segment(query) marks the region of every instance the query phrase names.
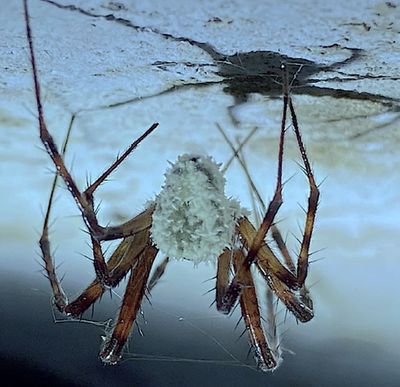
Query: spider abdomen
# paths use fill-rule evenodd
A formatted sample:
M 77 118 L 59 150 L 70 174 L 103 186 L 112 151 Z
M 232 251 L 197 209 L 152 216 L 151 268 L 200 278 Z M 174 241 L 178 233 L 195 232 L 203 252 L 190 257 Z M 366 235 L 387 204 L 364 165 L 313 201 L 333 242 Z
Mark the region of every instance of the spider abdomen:
M 160 194 L 156 196 L 151 233 L 153 241 L 162 252 L 171 257 L 188 259 L 198 263 L 202 261 L 215 259 L 222 252 L 225 247 L 231 246 L 236 222 L 243 212 L 237 200 L 226 197 L 224 192 L 225 180 L 217 164 L 208 156 L 185 154 L 178 157 L 178 159 L 165 174 L 165 183 Z

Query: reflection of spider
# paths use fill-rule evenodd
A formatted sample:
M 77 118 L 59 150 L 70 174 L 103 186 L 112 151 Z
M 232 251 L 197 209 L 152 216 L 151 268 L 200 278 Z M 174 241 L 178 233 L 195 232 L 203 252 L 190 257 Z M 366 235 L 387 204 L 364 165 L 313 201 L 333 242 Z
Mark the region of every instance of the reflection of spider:
M 218 257 L 216 284 L 216 306 L 222 313 L 229 313 L 239 299 L 243 318 L 254 350 L 257 366 L 264 371 L 275 369 L 279 363 L 279 354 L 270 347 L 263 329 L 251 268 L 254 263 L 271 289 L 299 321 L 306 322 L 313 317 L 312 303 L 305 285 L 308 267 L 309 249 L 319 195 L 301 137 L 293 104 L 288 92 L 288 84 L 284 88 L 283 107 L 278 158 L 277 184 L 273 198 L 269 205 L 259 228 L 254 227 L 236 201 L 225 197 L 224 190 L 224 179 L 217 164 L 209 157 L 190 155 L 181 155 L 166 175 L 166 181 L 162 191 L 146 210 L 122 225 L 105 227 L 99 225 L 94 204 L 94 192 L 137 146 L 144 139 L 157 128 L 155 123 L 127 149 L 105 172 L 81 193 L 63 161 L 64 151 L 60 152 L 46 126 L 42 106 L 27 4 L 24 0 L 24 9 L 35 91 L 41 140 L 79 208 L 91 238 L 96 279 L 73 301 L 69 302 L 57 277 L 50 250 L 48 235 L 48 223 L 57 176 L 54 180 L 40 242 L 46 273 L 51 285 L 57 310 L 69 316 L 80 317 L 108 288 L 117 286 L 128 273 L 129 279 L 118 316 L 111 331 L 102 344 L 99 357 L 107 364 L 114 364 L 119 361 L 147 289 L 152 288 L 164 271 L 168 258 L 157 268 L 149 282 L 152 265 L 160 249 L 167 255 L 198 261 Z M 296 268 L 278 230 L 273 223 L 282 202 L 282 174 L 284 141 L 288 108 L 310 188 L 305 227 Z M 123 239 L 106 263 L 102 250 L 102 241 Z M 270 231 L 287 265 L 283 265 L 265 241 L 266 234 Z M 231 266 L 234 274 L 230 280 Z
M 232 55 L 227 55 L 218 51 L 212 44 L 198 41 L 192 38 L 183 36 L 177 36 L 154 27 L 135 24 L 130 20 L 111 14 L 105 14 L 92 8 L 85 8 L 74 5 L 64 5 L 51 0 L 43 0 L 47 3 L 55 7 L 71 12 L 76 12 L 87 17 L 103 19 L 111 23 L 115 23 L 138 32 L 152 33 L 164 39 L 180 43 L 184 42 L 196 47 L 207 53 L 211 58 L 214 64 L 197 64 L 186 61 L 181 63 L 166 61 L 158 61 L 152 64 L 165 71 L 169 66 L 182 65 L 190 67 L 217 66 L 216 74 L 223 79 L 201 82 L 176 84 L 169 88 L 154 95 L 137 97 L 103 106 L 101 108 L 120 106 L 174 91 L 182 88 L 199 87 L 220 83 L 224 85 L 224 92 L 234 96 L 234 104 L 230 107 L 230 111 L 236 106 L 247 101 L 250 94 L 255 93 L 275 97 L 281 93 L 281 78 L 280 63 L 285 62 L 287 66 L 287 70 L 293 81 L 293 93 L 314 96 L 329 96 L 335 98 L 344 98 L 352 100 L 366 100 L 376 102 L 384 106 L 390 111 L 399 111 L 400 99 L 367 92 L 361 92 L 347 88 L 339 89 L 318 85 L 321 82 L 329 81 L 342 82 L 351 82 L 365 79 L 398 80 L 398 77 L 387 75 L 377 75 L 341 72 L 340 68 L 357 60 L 364 55 L 363 49 L 342 46 L 336 43 L 328 46 L 320 46 L 320 55 L 329 56 L 337 50 L 346 51 L 351 55 L 346 59 L 325 65 L 302 58 L 296 58 L 272 51 L 261 51 L 239 52 Z M 318 73 L 328 73 L 333 71 L 337 75 L 332 78 L 311 78 Z M 337 78 L 338 74 L 345 78 Z

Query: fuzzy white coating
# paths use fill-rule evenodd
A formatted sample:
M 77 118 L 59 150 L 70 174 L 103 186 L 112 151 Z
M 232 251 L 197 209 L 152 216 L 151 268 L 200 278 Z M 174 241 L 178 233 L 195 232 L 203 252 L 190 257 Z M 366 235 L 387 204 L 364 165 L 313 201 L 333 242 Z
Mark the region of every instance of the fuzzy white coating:
M 245 212 L 237 200 L 226 197 L 224 191 L 225 179 L 219 168 L 210 156 L 202 156 L 190 154 L 185 154 L 178 157 L 178 159 L 165 174 L 165 182 L 160 193 L 156 198 L 151 231 L 153 241 L 160 250 L 168 256 L 176 258 L 192 260 L 196 264 L 203 261 L 214 260 L 220 255 L 225 247 L 231 246 L 236 222 Z

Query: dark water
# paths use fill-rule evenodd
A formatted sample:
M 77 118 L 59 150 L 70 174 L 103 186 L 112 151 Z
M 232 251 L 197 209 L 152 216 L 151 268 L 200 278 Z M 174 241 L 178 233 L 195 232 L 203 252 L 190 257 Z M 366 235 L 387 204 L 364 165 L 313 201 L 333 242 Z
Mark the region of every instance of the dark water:
M 23 383 L 58 386 L 220 386 L 377 386 L 398 386 L 400 379 L 399 359 L 375 345 L 355 340 L 333 339 L 327 331 L 325 337 L 319 333 L 315 336 L 296 338 L 295 334 L 285 335 L 285 346 L 297 354 L 286 353 L 283 365 L 274 374 L 263 374 L 245 366 L 227 364 L 231 359 L 211 338 L 216 337 L 230 353 L 245 363 L 252 365 L 251 355 L 246 361 L 247 340 L 237 340 L 240 332 L 233 330 L 236 321 L 223 319 L 198 319 L 195 324 L 179 320 L 179 313 L 185 309 L 174 306 L 155 303 L 144 308 L 147 322 L 140 323 L 145 335 L 141 338 L 136 331 L 131 345 L 133 353 L 159 357 L 146 360 L 129 360 L 132 356 L 127 355 L 121 364 L 113 367 L 103 366 L 97 356 L 102 328 L 82 323 L 53 323 L 49 301 L 49 293 L 45 279 L 39 276 L 28 276 L 24 279 L 16 274 L 2 272 L 0 281 L 2 326 L 0 332 L 0 344 L 1 374 L 9 381 L 4 385 L 11 386 Z M 101 316 L 113 316 L 116 304 L 105 298 L 95 312 Z M 192 315 L 196 317 L 201 315 L 201 310 L 196 310 Z M 200 359 L 214 359 L 211 363 Z M 161 355 L 168 360 L 160 360 Z M 208 332 L 208 336 L 199 331 Z

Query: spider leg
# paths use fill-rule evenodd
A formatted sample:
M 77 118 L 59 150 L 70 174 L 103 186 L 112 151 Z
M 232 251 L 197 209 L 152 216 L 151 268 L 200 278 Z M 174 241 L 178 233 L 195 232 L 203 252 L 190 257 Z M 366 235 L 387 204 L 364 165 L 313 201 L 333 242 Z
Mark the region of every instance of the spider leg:
M 166 267 L 169 262 L 170 258 L 169 257 L 165 257 L 164 259 L 156 268 L 148 283 L 147 288 L 148 292 L 151 293 L 152 289 L 156 286 L 161 277 L 164 275 Z
M 296 268 L 293 260 L 290 254 L 285 242 L 279 229 L 274 223 L 271 227 L 271 232 L 273 239 L 282 255 L 284 259 L 286 265 L 293 274 L 296 274 Z
M 277 183 L 274 196 L 268 207 L 260 227 L 257 231 L 246 218 L 242 218 L 238 223 L 238 232 L 248 252 L 244 265 L 243 270 L 255 261 L 262 275 L 266 278 L 269 285 L 276 294 L 284 303 L 289 310 L 301 321 L 308 321 L 313 317 L 312 304 L 311 300 L 308 295 L 308 291 L 303 287 L 304 281 L 299 283 L 298 275 L 295 274 L 294 265 L 285 245 L 278 229 L 273 225 L 273 221 L 278 210 L 282 203 L 282 176 L 283 154 L 284 138 L 286 122 L 287 108 L 290 108 L 292 117 L 293 125 L 297 127 L 297 136 L 306 170 L 311 172 L 305 153 L 298 128 L 297 121 L 288 91 L 288 86 L 285 84 L 283 102 L 283 108 L 278 158 L 278 164 Z M 242 289 L 242 285 L 238 279 L 239 275 L 236 274 L 224 296 L 221 307 L 222 312 L 228 313 L 235 304 L 238 297 Z M 282 265 L 268 245 L 264 241 L 266 234 L 271 227 L 273 236 L 279 248 L 285 259 L 289 269 Z M 301 286 L 300 299 L 291 291 L 297 289 Z M 307 239 L 303 244 L 307 246 Z M 309 235 L 306 229 L 305 234 Z M 308 172 L 307 176 L 312 176 Z M 311 212 L 310 217 L 314 214 Z
M 273 225 L 271 228 L 273 238 L 279 249 L 281 253 L 284 258 L 286 264 L 292 273 L 296 273 L 296 270 L 294 262 L 288 250 L 281 234 L 277 226 Z M 300 301 L 305 304 L 310 311 L 310 318 L 312 318 L 313 304 L 308 288 L 303 284 L 300 289 L 299 294 Z
M 276 299 L 272 290 L 268 287 L 266 287 L 265 291 L 266 299 L 266 327 L 265 331 L 271 350 L 278 362 L 282 360 L 282 351 L 280 347 L 281 339 L 279 330 L 277 322 L 277 315 L 276 311 L 277 307 Z
M 274 275 L 273 273 L 266 270 L 261 266 L 257 264 L 258 269 L 267 282 L 269 286 L 273 291 L 277 297 L 281 300 L 289 311 L 292 312 L 297 319 L 302 322 L 306 322 L 312 319 L 314 315 L 310 298 L 303 298 L 301 290 L 300 293 L 300 298 L 283 282 Z
M 300 293 L 300 299 L 293 291 L 298 289 L 296 278 L 291 272 L 282 265 L 270 247 L 264 242 L 258 251 L 257 258 L 255 263 L 258 269 L 276 295 L 295 316 L 301 322 L 309 321 L 313 316 L 312 303 L 309 297 L 303 299 L 301 290 Z M 218 309 L 222 312 L 227 314 L 231 311 L 243 289 L 243 284 L 240 280 L 240 273 L 241 269 L 239 268 L 227 289 L 223 297 Z M 249 247 L 257 231 L 248 219 L 244 217 L 239 222 L 237 230 L 245 248 Z M 245 264 L 241 270 L 247 270 Z
M 262 246 L 265 245 L 264 240 L 267 233 L 270 228 L 279 209 L 283 202 L 282 197 L 282 180 L 283 158 L 284 140 L 286 128 L 286 120 L 288 104 L 288 92 L 284 90 L 283 103 L 283 107 L 278 154 L 277 181 L 274 195 L 268 206 L 261 224 L 255 235 L 250 242 L 246 259 L 244 262 L 244 267 L 250 267 L 252 263 L 256 260 L 259 251 Z M 238 280 L 238 274 L 235 274 L 234 278 L 229 287 L 227 294 L 230 298 L 225 305 L 234 305 L 240 293 L 241 286 Z M 277 272 L 280 277 L 283 274 L 282 280 L 289 283 L 291 287 L 296 287 L 297 281 L 293 274 L 288 270 L 277 260 L 276 264 Z M 270 262 L 266 262 L 267 266 Z
M 94 264 L 97 276 L 104 284 L 111 285 L 110 273 L 107 268 L 102 251 L 100 242 L 106 240 L 112 240 L 127 237 L 133 235 L 141 230 L 151 226 L 151 219 L 152 208 L 150 207 L 134 218 L 118 226 L 102 227 L 99 235 L 91 231 L 91 237 L 94 255 Z M 153 124 L 150 128 L 131 144 L 126 151 L 99 176 L 82 194 L 88 202 L 91 209 L 94 210 L 94 192 L 108 177 L 129 155 L 159 124 Z
M 144 296 L 149 275 L 155 258 L 158 252 L 157 248 L 152 245 L 148 245 L 139 257 L 138 263 L 132 268 L 122 303 L 120 311 L 113 328 L 111 334 L 107 335 L 100 349 L 100 357 L 104 363 L 112 365 L 117 363 L 120 359 L 122 355 L 122 351 L 131 332 L 132 327 Z
M 313 304 L 307 288 L 303 285 L 300 289 L 299 298 L 287 286 L 294 290 L 298 287 L 297 278 L 291 278 L 295 282 L 289 283 L 283 278 L 278 276 L 279 279 L 284 281 L 286 285 L 279 285 L 275 280 L 267 280 L 271 288 L 275 291 L 277 295 L 286 306 L 295 316 L 299 320 L 303 322 L 308 321 L 313 318 Z M 276 267 L 272 267 L 268 262 L 278 263 L 278 268 L 280 263 L 273 250 L 272 251 L 266 243 L 258 252 L 258 260 L 256 263 L 262 275 L 267 278 L 267 273 L 272 270 L 276 276 L 277 272 Z M 286 266 L 295 277 L 296 275 L 296 268 L 293 260 L 286 246 L 285 242 L 279 229 L 275 224 L 271 224 L 271 233 L 274 240 L 285 261 Z M 255 233 L 255 229 L 247 219 L 242 222 L 245 227 L 239 227 L 239 232 L 242 236 L 245 245 L 247 246 L 251 243 L 251 239 Z M 246 166 L 243 162 L 243 159 L 239 158 L 240 163 L 247 173 L 248 179 L 259 201 L 263 205 L 262 199 L 255 186 L 249 174 Z
M 224 83 L 224 80 L 218 80 L 214 81 L 196 82 L 191 83 L 177 84 L 170 87 L 155 94 L 136 97 L 121 101 L 112 103 L 107 105 L 100 106 L 93 109 L 86 109 L 90 111 L 93 110 L 98 110 L 111 109 L 122 106 L 130 105 L 144 100 L 151 99 L 172 93 L 176 91 L 182 91 L 187 89 L 196 88 L 206 87 L 211 85 Z
M 146 137 L 159 125 L 155 123 L 129 146 L 124 153 L 115 160 L 96 180 L 88 187 L 86 189 L 83 193 L 84 196 L 93 200 L 93 195 L 96 189 L 107 179 L 110 174 L 118 168 L 118 167 Z
M 246 258 L 242 251 L 236 250 L 234 256 L 234 265 L 235 271 L 241 284 L 243 284 L 243 288 L 240 294 L 240 303 L 241 311 L 249 337 L 249 338 L 254 350 L 254 355 L 258 368 L 264 372 L 274 370 L 279 364 L 268 344 L 262 325 L 260 312 L 255 287 L 250 268 L 244 264 Z
M 304 317 L 300 318 L 299 314 L 294 313 L 297 318 L 303 322 L 305 317 L 307 321 L 313 317 L 313 303 L 307 287 L 303 284 L 300 289 L 299 294 L 299 299 L 300 301 L 296 310 L 302 310 L 304 311 L 300 314 Z M 281 234 L 277 226 L 273 224 L 271 228 L 273 238 L 284 259 L 287 266 L 292 273 L 296 273 L 296 270 L 294 262 L 288 250 Z M 300 306 L 301 302 L 305 304 L 307 308 L 305 309 Z M 304 316 L 304 312 L 305 313 L 308 314 L 308 317 Z
M 265 237 L 272 224 L 279 209 L 283 202 L 282 195 L 282 180 L 283 158 L 284 143 L 286 127 L 286 121 L 288 102 L 288 94 L 285 90 L 283 98 L 283 108 L 280 133 L 278 156 L 277 179 L 275 192 L 273 198 L 269 204 L 261 224 L 254 238 L 247 254 L 245 265 L 250 266 L 254 261 L 260 248 L 264 242 Z
M 58 174 L 56 174 L 53 180 L 43 226 L 42 234 L 39 243 L 42 253 L 42 258 L 44 262 L 44 267 L 52 289 L 54 302 L 58 310 L 63 313 L 77 317 L 81 315 L 86 310 L 103 294 L 106 289 L 97 277 L 77 299 L 70 303 L 63 289 L 56 273 L 54 262 L 51 254 L 51 250 L 48 227 L 50 216 L 58 179 Z M 108 260 L 107 265 L 110 272 L 110 286 L 116 287 L 136 261 L 138 256 L 142 252 L 149 240 L 149 226 L 140 231 L 135 235 L 124 239 Z M 72 114 L 61 152 L 62 158 L 65 155 L 73 125 L 76 116 Z M 131 224 L 136 223 L 141 223 L 142 214 L 137 217 L 129 221 Z
M 55 305 L 59 311 L 63 311 L 68 302 L 68 300 L 59 280 L 55 270 L 54 262 L 51 255 L 51 248 L 48 234 L 49 234 L 48 226 L 58 179 L 58 174 L 56 173 L 54 177 L 50 192 L 49 199 L 43 225 L 42 234 L 39 243 L 40 248 L 42 252 L 42 258 L 44 262 L 44 267 L 46 271 L 47 278 L 49 279 L 53 293 Z M 70 135 L 75 117 L 76 116 L 72 114 L 62 149 L 61 155 L 64 156 L 67 148 Z
M 250 140 L 253 136 L 259 129 L 259 127 L 254 127 L 252 131 L 250 131 L 248 135 L 235 147 L 231 141 L 228 137 L 222 126 L 217 123 L 216 124 L 217 128 L 224 138 L 224 139 L 230 147 L 233 153 L 227 162 L 225 162 L 223 167 L 221 171 L 224 175 L 229 168 L 235 158 L 239 159 L 240 162 L 240 159 L 239 154 L 241 153 L 242 149 Z
M 258 250 L 256 263 L 264 269 L 265 271 L 274 273 L 274 275 L 292 289 L 297 289 L 298 287 L 296 276 L 281 263 L 267 243 L 263 241 Z M 245 217 L 239 220 L 237 227 L 238 232 L 244 245 L 249 250 L 254 243 L 254 240 L 257 236 L 257 230 L 249 220 Z
M 50 243 L 48 237 L 47 224 L 45 224 L 43 233 L 40 242 L 40 247 L 42 251 L 42 256 L 45 263 L 46 274 L 50 282 L 52 288 L 55 305 L 59 311 L 68 315 L 75 317 L 82 315 L 90 306 L 100 298 L 107 289 L 101 281 L 97 278 L 73 301 L 69 303 L 56 274 L 53 260 L 50 251 Z M 110 286 L 114 287 L 117 286 L 131 268 L 137 263 L 138 257 L 143 251 L 149 239 L 149 230 L 144 230 L 136 235 L 123 240 L 106 263 L 110 272 Z
M 224 299 L 228 289 L 229 282 L 229 278 L 231 262 L 233 252 L 229 249 L 225 249 L 222 254 L 218 257 L 217 264 L 216 287 L 215 286 L 216 292 L 216 304 L 217 310 L 224 312 Z
M 252 136 L 258 128 L 256 126 L 236 148 L 221 126 L 217 124 L 218 129 L 233 152 L 233 154 L 224 167 L 223 171 L 226 171 L 229 167 L 233 159 L 237 159 L 243 170 L 248 181 L 252 199 L 256 199 L 264 212 L 266 211 L 264 202 L 251 176 L 243 155 L 242 150 L 243 147 Z M 296 270 L 293 259 L 292 259 L 279 230 L 275 224 L 271 224 L 271 230 L 272 236 L 284 258 L 286 265 L 293 274 L 296 274 Z M 256 207 L 254 200 L 253 205 L 254 213 L 256 208 Z
M 123 240 L 111 256 L 107 262 L 107 266 L 110 272 L 110 286 L 116 287 L 129 271 L 131 269 L 138 264 L 140 254 L 142 253 L 149 241 L 149 230 L 145 230 L 133 236 L 128 237 Z M 102 296 L 107 289 L 101 281 L 97 277 L 76 299 L 69 304 L 65 306 L 64 312 L 75 317 L 82 315 L 88 308 Z
M 306 219 L 304 232 L 299 255 L 298 258 L 297 271 L 297 275 L 299 286 L 303 286 L 308 272 L 308 263 L 309 251 L 318 203 L 320 193 L 312 171 L 301 135 L 296 114 L 291 97 L 289 95 L 289 105 L 294 131 L 304 165 L 304 170 L 309 182 L 310 190 L 308 201 L 308 207 L 306 215 Z
M 111 235 L 109 229 L 99 225 L 93 203 L 93 193 L 98 186 L 106 179 L 135 148 L 135 147 L 154 130 L 159 124 L 154 124 L 128 148 L 126 152 L 120 157 L 85 191 L 81 193 L 65 164 L 54 140 L 47 128 L 45 120 L 41 98 L 41 93 L 32 36 L 27 0 L 24 0 L 24 12 L 26 28 L 26 33 L 29 47 L 30 59 L 32 70 L 38 117 L 40 138 L 46 150 L 56 167 L 58 173 L 63 179 L 66 185 L 76 202 L 80 210 L 85 223 L 90 233 L 93 246 L 94 263 L 96 274 L 100 280 L 106 284 L 109 284 L 109 273 L 105 262 L 100 243 L 106 236 L 110 239 L 115 239 L 127 236 L 133 234 L 132 230 L 127 230 L 127 225 L 124 227 L 114 227 L 113 231 L 120 231 L 118 235 Z M 43 250 L 47 251 L 46 242 L 46 238 L 43 239 Z M 54 272 L 54 268 L 49 268 L 49 272 Z M 62 299 L 59 289 L 55 289 L 59 294 Z
M 99 238 L 103 241 L 106 241 L 124 238 L 134 235 L 139 232 L 150 228 L 152 224 L 152 214 L 154 210 L 154 205 L 151 205 L 141 213 L 137 215 L 133 218 L 117 226 L 109 226 L 104 228 L 104 234 Z

